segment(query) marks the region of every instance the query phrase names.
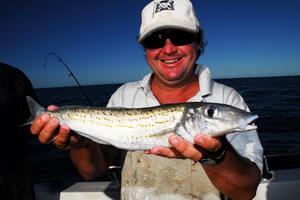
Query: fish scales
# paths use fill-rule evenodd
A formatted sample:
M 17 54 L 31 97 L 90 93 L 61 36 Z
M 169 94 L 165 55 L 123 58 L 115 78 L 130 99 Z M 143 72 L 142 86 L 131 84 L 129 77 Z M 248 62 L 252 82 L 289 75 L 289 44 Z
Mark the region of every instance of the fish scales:
M 89 139 L 98 138 L 101 133 L 101 141 L 96 141 L 98 142 L 107 141 L 103 144 L 109 143 L 119 147 L 120 148 L 128 148 L 134 146 L 137 148 L 142 148 L 142 146 L 154 143 L 158 145 L 162 145 L 159 141 L 164 141 L 175 132 L 169 131 L 163 132 L 163 130 L 168 130 L 176 127 L 182 117 L 184 108 L 183 106 L 177 108 L 172 106 L 160 108 L 160 107 L 150 109 L 146 108 L 140 109 L 110 109 L 112 110 L 101 108 L 62 108 L 53 112 L 47 112 L 53 117 L 57 117 L 60 121 L 61 124 L 68 124 L 73 131 L 83 133 L 82 124 L 85 125 L 84 131 L 90 133 Z M 119 144 L 126 144 L 125 147 L 117 145 Z
M 193 137 L 199 133 L 204 133 L 213 136 L 217 136 L 226 134 L 237 131 L 244 131 L 256 129 L 256 126 L 250 125 L 258 116 L 228 105 L 205 103 L 200 102 L 196 103 L 192 103 L 170 104 L 147 108 L 134 109 L 122 108 L 87 107 L 83 106 L 63 106 L 51 112 L 37 104 L 31 97 L 27 97 L 27 99 L 32 116 L 25 124 L 31 124 L 36 117 L 45 112 L 49 113 L 53 117 L 59 118 L 60 124 L 67 124 L 72 130 L 81 135 L 101 144 L 112 145 L 120 149 L 135 150 L 145 150 L 150 149 L 154 146 L 160 146 L 171 147 L 168 141 L 168 137 L 174 134 L 179 135 L 189 142 L 194 144 Z

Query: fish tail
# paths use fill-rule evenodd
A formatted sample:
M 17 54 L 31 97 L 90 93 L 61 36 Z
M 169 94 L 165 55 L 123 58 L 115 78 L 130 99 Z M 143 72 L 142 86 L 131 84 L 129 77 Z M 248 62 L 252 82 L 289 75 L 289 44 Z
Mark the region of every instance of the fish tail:
M 27 125 L 32 124 L 35 119 L 41 114 L 44 112 L 48 111 L 47 110 L 36 102 L 34 99 L 29 96 L 26 97 L 28 104 L 31 114 L 31 117 L 23 124 L 19 126 L 23 126 Z

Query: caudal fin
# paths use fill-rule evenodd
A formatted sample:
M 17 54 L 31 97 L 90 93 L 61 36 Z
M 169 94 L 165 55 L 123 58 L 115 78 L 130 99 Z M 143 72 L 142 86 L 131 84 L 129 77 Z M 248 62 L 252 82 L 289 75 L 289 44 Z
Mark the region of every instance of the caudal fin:
M 33 99 L 29 96 L 26 97 L 28 104 L 31 114 L 31 117 L 23 124 L 19 126 L 22 126 L 32 124 L 35 119 L 41 114 L 47 111 L 45 108 L 40 105 Z

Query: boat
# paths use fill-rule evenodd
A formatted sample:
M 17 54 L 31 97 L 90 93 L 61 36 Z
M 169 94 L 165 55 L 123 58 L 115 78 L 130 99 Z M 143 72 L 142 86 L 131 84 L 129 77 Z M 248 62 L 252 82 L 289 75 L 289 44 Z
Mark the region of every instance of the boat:
M 257 189 L 257 193 L 254 200 L 280 200 L 284 199 L 289 200 L 296 200 L 300 199 L 300 152 L 292 152 L 290 153 L 268 155 L 264 155 L 264 166 L 261 181 Z M 34 185 L 36 196 L 36 200 L 93 200 L 97 199 L 102 200 L 120 200 L 120 182 L 119 175 L 121 168 L 118 166 L 111 166 L 109 170 L 112 181 L 82 182 L 73 182 L 57 183 L 53 182 L 41 183 Z
M 256 196 L 255 196 L 254 200 L 280 200 L 284 199 L 289 200 L 296 200 L 300 199 L 300 152 L 293 152 L 289 153 L 278 154 L 268 155 L 264 155 L 264 164 L 262 178 L 257 190 Z

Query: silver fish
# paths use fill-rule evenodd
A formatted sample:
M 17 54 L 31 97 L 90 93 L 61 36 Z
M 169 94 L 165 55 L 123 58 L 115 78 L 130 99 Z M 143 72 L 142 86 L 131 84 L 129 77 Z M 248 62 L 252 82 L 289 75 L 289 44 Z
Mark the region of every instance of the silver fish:
M 253 123 L 259 116 L 228 105 L 211 103 L 195 102 L 175 104 L 170 104 L 152 107 L 136 109 L 120 108 L 93 107 L 79 106 L 65 106 L 57 108 L 55 111 L 48 111 L 37 103 L 31 97 L 27 96 L 28 104 L 32 115 L 27 122 L 22 125 L 32 124 L 35 118 L 44 113 L 48 113 L 53 117 L 59 118 L 60 124 L 67 124 L 73 131 L 98 143 L 108 145 L 112 145 L 120 149 L 133 150 L 149 150 L 155 146 L 171 147 L 168 141 L 169 136 L 176 134 L 180 136 L 190 143 L 194 144 L 193 138 L 196 134 L 201 133 L 214 137 L 223 135 L 234 132 L 240 132 L 258 129 Z

